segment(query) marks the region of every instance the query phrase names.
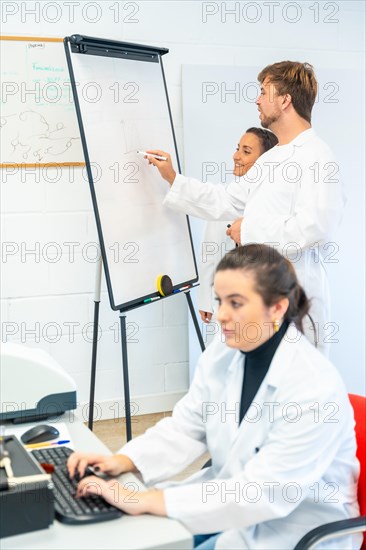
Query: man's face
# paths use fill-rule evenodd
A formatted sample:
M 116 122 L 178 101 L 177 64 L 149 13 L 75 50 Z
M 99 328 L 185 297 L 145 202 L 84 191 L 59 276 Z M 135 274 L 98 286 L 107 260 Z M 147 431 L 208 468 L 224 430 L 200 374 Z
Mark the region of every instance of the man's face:
M 278 95 L 274 85 L 270 81 L 268 76 L 261 85 L 261 92 L 256 101 L 260 115 L 259 116 L 261 124 L 264 128 L 272 129 L 274 124 L 278 122 L 282 114 L 281 105 L 283 96 Z

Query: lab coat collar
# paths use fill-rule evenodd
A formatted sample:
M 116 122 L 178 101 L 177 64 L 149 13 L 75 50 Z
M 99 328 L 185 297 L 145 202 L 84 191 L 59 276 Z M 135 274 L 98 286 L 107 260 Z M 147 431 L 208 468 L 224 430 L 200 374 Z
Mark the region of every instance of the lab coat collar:
M 295 325 L 291 322 L 281 342 L 278 347 L 274 356 L 265 380 L 267 385 L 276 388 L 280 385 L 283 377 L 288 368 L 288 364 L 293 362 L 294 357 L 298 348 L 296 344 L 300 339 L 304 338 L 303 334 L 299 332 Z
M 274 151 L 276 161 L 281 163 L 291 158 L 294 153 L 296 147 L 301 147 L 311 139 L 315 138 L 315 132 L 312 127 L 298 134 L 292 141 L 288 143 L 283 145 L 277 145 L 267 153 Z M 266 160 L 266 157 L 263 158 Z
M 297 146 L 301 146 L 311 139 L 315 137 L 316 135 L 315 131 L 312 127 L 308 129 L 303 131 L 290 142 L 289 145 Z

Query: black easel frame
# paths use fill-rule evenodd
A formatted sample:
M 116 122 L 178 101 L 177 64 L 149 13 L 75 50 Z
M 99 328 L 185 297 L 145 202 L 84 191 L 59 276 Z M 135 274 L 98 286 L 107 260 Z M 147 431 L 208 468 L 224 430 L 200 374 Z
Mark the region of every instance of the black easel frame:
M 120 323 L 122 354 L 127 441 L 131 439 L 132 435 L 131 428 L 131 407 L 129 389 L 126 318 L 125 312 L 147 305 L 150 298 L 157 299 L 164 299 L 170 296 L 160 296 L 157 292 L 151 295 L 141 297 L 120 305 L 114 303 L 113 294 L 104 242 L 97 203 L 93 185 L 93 178 L 83 125 L 75 80 L 69 49 L 69 44 L 72 53 L 145 61 L 156 63 L 161 62 L 161 57 L 170 51 L 165 48 L 123 42 L 85 36 L 75 34 L 64 39 L 65 51 L 79 126 L 94 209 L 97 225 L 102 257 L 111 307 L 120 313 Z M 93 430 L 94 399 L 95 393 L 98 329 L 101 275 L 102 265 L 100 260 L 97 271 L 97 279 L 95 296 L 93 342 L 89 406 L 89 416 L 88 427 Z M 183 287 L 197 334 L 202 351 L 205 347 L 189 291 L 194 285 L 198 279 L 196 261 L 194 256 L 192 236 L 189 221 L 187 216 L 188 231 L 192 248 L 196 277 L 187 281 L 183 281 L 173 289 L 176 294 Z M 162 62 L 161 64 L 163 82 L 165 91 L 178 167 L 178 171 L 181 172 L 176 141 L 164 72 Z

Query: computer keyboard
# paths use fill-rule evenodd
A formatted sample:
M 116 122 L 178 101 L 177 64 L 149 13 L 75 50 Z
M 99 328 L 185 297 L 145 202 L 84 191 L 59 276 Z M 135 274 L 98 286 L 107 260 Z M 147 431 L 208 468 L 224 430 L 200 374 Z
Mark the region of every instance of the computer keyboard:
M 78 483 L 75 479 L 71 480 L 69 476 L 66 464 L 69 456 L 73 451 L 70 448 L 61 446 L 45 448 L 30 451 L 34 458 L 40 463 L 52 464 L 55 469 L 52 475 L 52 479 L 54 486 L 55 510 L 55 517 L 61 522 L 69 524 L 83 524 L 92 523 L 110 520 L 118 518 L 122 516 L 123 512 L 106 502 L 102 497 L 95 495 L 79 498 L 75 498 L 76 488 Z

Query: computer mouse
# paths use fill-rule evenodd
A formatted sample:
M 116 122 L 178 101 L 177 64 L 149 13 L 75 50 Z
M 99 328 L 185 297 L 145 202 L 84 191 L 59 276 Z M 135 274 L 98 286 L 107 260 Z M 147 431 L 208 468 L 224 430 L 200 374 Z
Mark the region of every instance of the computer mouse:
M 44 425 L 38 425 L 26 431 L 21 437 L 21 441 L 25 444 L 33 444 L 40 443 L 48 441 L 55 439 L 59 436 L 59 431 L 55 427 L 48 425 L 42 424 Z

